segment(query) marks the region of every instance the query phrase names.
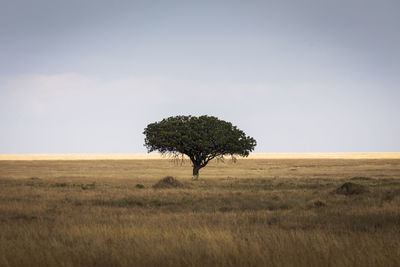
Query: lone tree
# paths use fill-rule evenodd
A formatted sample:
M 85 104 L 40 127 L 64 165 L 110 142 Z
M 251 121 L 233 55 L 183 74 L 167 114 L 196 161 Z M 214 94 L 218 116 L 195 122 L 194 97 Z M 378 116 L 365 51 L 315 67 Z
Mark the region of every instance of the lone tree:
M 198 117 L 192 116 L 176 116 L 163 119 L 162 121 L 149 124 L 144 130 L 145 140 L 145 145 L 149 152 L 158 151 L 164 154 L 172 154 L 177 157 L 185 155 L 190 158 L 193 165 L 193 179 L 198 179 L 199 175 L 199 170 L 207 165 L 209 161 L 215 158 L 222 159 L 224 155 L 231 155 L 234 159 L 234 155 L 247 157 L 257 144 L 254 138 L 245 135 L 245 133 L 229 122 L 224 121 L 212 116 L 202 116 Z

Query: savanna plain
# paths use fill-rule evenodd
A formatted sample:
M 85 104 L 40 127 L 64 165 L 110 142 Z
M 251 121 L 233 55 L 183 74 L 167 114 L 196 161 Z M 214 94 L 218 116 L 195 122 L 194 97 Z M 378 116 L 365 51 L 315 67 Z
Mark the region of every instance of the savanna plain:
M 236 162 L 213 162 L 200 171 L 200 180 L 192 181 L 189 161 L 183 164 L 165 159 L 125 160 L 0 160 L 0 266 L 364 266 L 400 266 L 400 159 L 363 159 L 317 158 L 261 159 L 240 159 Z M 152 188 L 164 176 L 172 176 L 182 183 L 184 187 L 168 188 Z

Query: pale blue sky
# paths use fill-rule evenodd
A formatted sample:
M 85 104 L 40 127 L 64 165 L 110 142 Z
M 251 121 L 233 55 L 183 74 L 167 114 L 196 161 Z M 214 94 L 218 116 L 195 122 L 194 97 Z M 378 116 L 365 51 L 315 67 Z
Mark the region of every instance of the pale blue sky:
M 400 126 L 399 121 L 400 103 L 400 1 L 342 0 L 328 1 L 314 0 L 292 1 L 186 1 L 22 0 L 0 1 L 0 153 L 127 153 L 144 152 L 142 131 L 147 124 L 169 116 L 182 115 L 213 115 L 233 123 L 259 142 L 255 152 L 343 152 L 400 151 Z

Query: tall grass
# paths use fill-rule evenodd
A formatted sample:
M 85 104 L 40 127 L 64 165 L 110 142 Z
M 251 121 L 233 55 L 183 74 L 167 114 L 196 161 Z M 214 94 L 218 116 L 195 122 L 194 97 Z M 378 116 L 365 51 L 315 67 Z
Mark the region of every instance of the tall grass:
M 189 165 L 175 165 L 166 160 L 154 161 L 0 161 L 0 266 L 400 266 L 400 162 L 395 160 L 243 160 L 235 164 L 213 164 L 205 168 L 198 182 L 190 180 L 191 171 Z M 370 190 L 360 195 L 342 195 L 333 193 L 336 188 L 348 181 L 364 185 Z M 184 189 L 154 189 L 150 187 L 165 175 L 172 175 L 184 182 Z M 136 184 L 142 184 L 145 188 L 138 188 Z

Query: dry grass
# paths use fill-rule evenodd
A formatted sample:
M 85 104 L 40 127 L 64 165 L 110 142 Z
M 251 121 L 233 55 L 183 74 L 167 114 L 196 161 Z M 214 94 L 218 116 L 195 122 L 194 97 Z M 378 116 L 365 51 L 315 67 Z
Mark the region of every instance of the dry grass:
M 214 163 L 201 170 L 199 182 L 192 181 L 190 165 L 175 165 L 167 160 L 21 161 L 0 161 L 0 266 L 400 266 L 400 159 L 252 159 L 240 160 L 236 163 Z M 182 189 L 152 189 L 153 184 L 167 175 L 174 176 L 185 185 Z M 365 186 L 369 190 L 355 195 L 341 195 L 333 192 L 347 181 Z

